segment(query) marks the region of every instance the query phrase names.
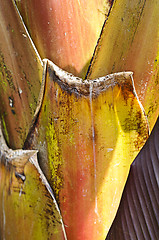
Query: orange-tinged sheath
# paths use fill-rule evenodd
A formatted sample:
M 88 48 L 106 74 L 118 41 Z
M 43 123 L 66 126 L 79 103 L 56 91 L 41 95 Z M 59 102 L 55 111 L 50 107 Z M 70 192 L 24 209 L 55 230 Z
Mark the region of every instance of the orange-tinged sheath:
M 131 72 L 114 74 L 91 81 L 85 81 L 65 72 L 52 63 L 46 61 L 47 67 L 44 97 L 40 111 L 36 116 L 35 121 L 25 144 L 26 148 L 38 148 L 40 152 L 40 163 L 46 175 L 50 182 L 60 207 L 68 239 L 104 239 L 115 215 L 126 180 L 131 162 L 140 150 L 147 138 L 148 134 L 147 121 L 133 89 Z M 48 153 L 47 158 L 43 156 L 44 151 Z
M 111 5 L 110 1 L 87 0 L 69 0 L 71 1 L 63 0 L 50 0 L 46 1 L 42 0 L 36 1 L 23 0 L 19 1 L 16 1 L 22 15 L 25 23 L 40 54 L 41 58 L 47 58 L 51 60 L 60 67 L 76 75 L 84 78 L 95 47 L 101 31 L 105 18 L 105 14 L 107 14 Z

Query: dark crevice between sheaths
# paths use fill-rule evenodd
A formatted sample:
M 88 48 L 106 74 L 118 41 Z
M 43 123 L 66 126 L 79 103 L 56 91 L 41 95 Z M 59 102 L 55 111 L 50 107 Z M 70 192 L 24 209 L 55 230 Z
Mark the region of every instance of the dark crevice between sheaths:
M 44 99 L 45 89 L 46 80 L 47 66 L 47 62 L 46 60 L 43 64 L 43 71 L 42 82 L 40 91 L 37 104 L 37 108 L 36 108 L 32 122 L 28 133 L 25 141 L 23 147 L 23 149 L 30 149 L 30 144 L 31 140 L 34 136 L 34 130 L 36 125 L 38 121 L 38 119 L 42 105 Z
M 143 4 L 143 7 L 141 8 L 141 12 L 139 17 L 138 24 L 137 24 L 135 29 L 134 32 L 133 37 L 131 41 L 131 45 L 133 43 L 135 35 L 136 35 L 137 30 L 140 23 L 140 20 L 142 16 L 143 12 L 146 2 L 146 0 L 145 0 Z
M 97 43 L 94 50 L 91 60 L 90 59 L 90 64 L 89 64 L 88 68 L 85 78 L 86 80 L 89 74 L 90 75 L 92 64 L 93 64 L 96 53 L 99 43 L 101 39 L 101 37 L 103 33 L 104 29 L 110 15 L 114 2 L 114 0 L 109 0 L 110 6 L 110 8 L 107 16 L 103 24 L 100 35 L 97 41 Z

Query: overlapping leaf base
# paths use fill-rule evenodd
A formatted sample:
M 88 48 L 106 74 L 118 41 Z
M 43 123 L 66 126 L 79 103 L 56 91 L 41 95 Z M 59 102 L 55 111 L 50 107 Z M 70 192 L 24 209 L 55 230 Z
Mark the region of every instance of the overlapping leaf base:
M 0 0 L 0 118 L 2 119 L 2 123 L 5 130 L 5 136 L 8 144 L 13 148 L 21 148 L 23 145 L 26 137 L 37 105 L 37 101 L 40 89 L 42 76 L 42 63 L 33 45 L 26 29 L 12 1 L 8 0 Z
M 14 151 L 8 148 L 5 143 L 0 128 L 0 239 L 5 240 L 14 239 L 23 240 L 33 239 L 35 240 L 44 239 L 55 240 L 53 239 L 62 240 L 67 240 L 63 224 L 57 204 L 55 200 L 51 189 L 40 169 L 37 162 L 37 151 L 31 150 L 16 150 Z
M 35 121 L 31 129 L 24 147 L 39 149 L 40 164 L 50 182 L 61 209 L 63 220 L 67 227 L 66 231 L 69 239 L 83 239 L 87 240 L 92 239 L 104 239 L 115 215 L 128 173 L 131 162 L 142 147 L 148 136 L 147 120 L 135 94 L 132 83 L 132 72 L 114 74 L 101 78 L 90 81 L 80 79 L 62 70 L 51 62 L 46 60 L 45 63 L 47 64 L 46 73 L 45 89 L 40 108 L 35 118 Z

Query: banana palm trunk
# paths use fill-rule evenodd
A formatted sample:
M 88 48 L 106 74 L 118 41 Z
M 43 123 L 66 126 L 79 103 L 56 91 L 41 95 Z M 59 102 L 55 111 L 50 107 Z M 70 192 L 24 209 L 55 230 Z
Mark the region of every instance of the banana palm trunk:
M 146 142 L 158 116 L 158 57 L 159 5 L 158 1 L 121 0 L 111 1 L 53 1 L 28 1 L 0 0 L 0 114 L 3 133 L 0 133 L 0 233 L 3 239 L 35 239 L 104 240 L 108 233 L 108 240 L 113 235 L 113 240 L 117 239 L 116 231 L 121 214 L 116 212 L 124 209 L 129 203 L 122 199 L 125 205 L 119 203 L 124 189 L 124 198 L 131 187 L 124 188 L 129 174 L 131 165 Z M 136 233 L 131 228 L 125 227 L 129 232 L 127 239 L 131 239 L 131 232 L 137 236 L 143 227 L 142 223 L 148 222 L 144 214 L 145 221 L 138 225 Z M 157 174 L 151 171 L 151 177 L 157 179 Z M 138 193 L 135 192 L 134 202 L 138 200 Z M 138 219 L 143 218 L 143 213 L 139 212 Z M 150 229 L 145 236 L 150 236 L 152 223 Z M 154 199 L 151 189 L 151 202 Z M 136 217 L 132 222 L 136 226 Z M 158 235 L 154 232 L 153 239 Z

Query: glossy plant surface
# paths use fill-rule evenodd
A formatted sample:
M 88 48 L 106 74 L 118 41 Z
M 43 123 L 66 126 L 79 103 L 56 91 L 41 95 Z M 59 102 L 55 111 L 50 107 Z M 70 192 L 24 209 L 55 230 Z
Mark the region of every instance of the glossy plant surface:
M 154 213 L 156 204 L 155 191 L 151 187 L 148 196 L 153 216 L 147 213 L 147 208 L 143 207 L 141 212 L 140 206 L 145 199 L 140 190 L 152 180 L 156 179 L 156 171 L 150 171 L 152 167 L 149 161 L 152 160 L 153 167 L 157 165 L 153 156 L 158 154 L 153 145 L 146 142 L 158 116 L 158 57 L 159 1 L 133 0 L 100 1 L 92 0 L 59 1 L 51 0 L 46 1 L 24 0 L 0 0 L 0 115 L 3 132 L 9 147 L 5 145 L 4 140 L 0 139 L 0 235 L 5 239 L 15 239 L 100 240 L 114 236 L 113 240 L 119 239 L 115 229 L 120 228 L 120 239 L 128 231 L 127 240 L 131 239 L 130 236 L 142 237 L 142 233 L 146 236 L 151 236 L 155 240 L 156 232 Z M 130 187 L 124 187 L 128 177 L 131 164 L 134 169 L 134 159 L 144 159 L 144 155 L 139 152 L 145 143 L 149 145 L 146 150 L 151 156 L 148 161 L 150 169 L 145 167 L 144 180 L 141 175 L 137 185 L 138 173 L 135 181 L 131 183 L 134 206 L 131 201 L 121 200 L 123 190 L 123 196 L 129 196 Z M 132 215 L 131 222 L 123 220 L 124 212 Z M 146 230 L 145 222 L 150 224 Z M 150 216 L 153 224 L 149 220 Z

